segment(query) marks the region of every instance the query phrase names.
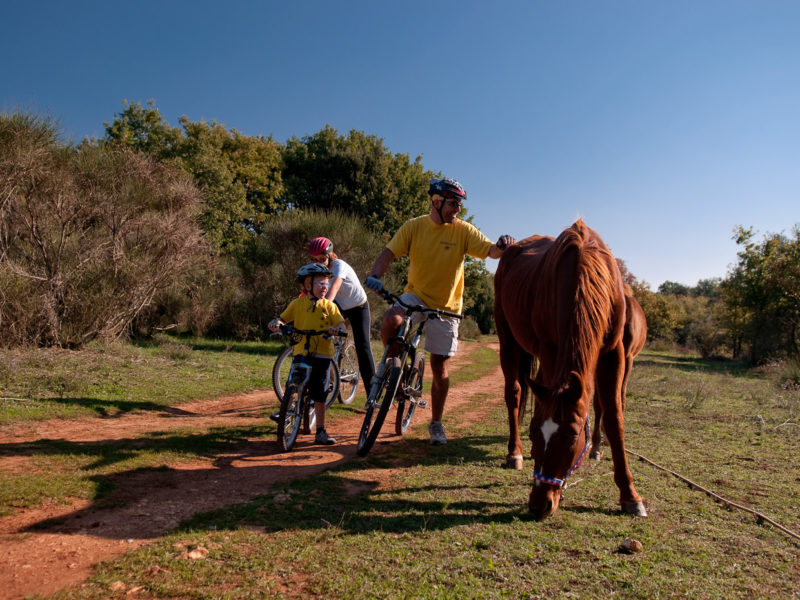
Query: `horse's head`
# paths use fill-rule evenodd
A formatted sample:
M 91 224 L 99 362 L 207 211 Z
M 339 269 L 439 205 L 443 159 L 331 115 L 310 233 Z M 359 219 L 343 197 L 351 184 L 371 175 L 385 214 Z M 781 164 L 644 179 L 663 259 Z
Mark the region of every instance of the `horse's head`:
M 534 479 L 528 505 L 531 513 L 538 521 L 556 513 L 566 481 L 580 462 L 590 440 L 588 424 L 588 401 L 584 396 L 586 390 L 579 375 L 573 371 L 565 384 L 556 389 L 549 389 L 532 381 L 532 386 L 537 398 L 533 417 L 530 427 L 530 437 L 533 445 Z

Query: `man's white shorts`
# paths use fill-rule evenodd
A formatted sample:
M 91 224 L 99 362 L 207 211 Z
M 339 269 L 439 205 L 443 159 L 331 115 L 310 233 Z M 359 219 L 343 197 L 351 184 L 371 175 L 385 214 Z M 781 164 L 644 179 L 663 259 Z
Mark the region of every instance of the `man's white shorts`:
M 458 346 L 458 337 L 459 319 L 443 316 L 438 319 L 429 319 L 425 326 L 424 334 L 425 338 L 425 350 L 433 354 L 444 356 L 452 356 L 456 353 Z M 399 298 L 408 305 L 426 305 L 418 297 L 413 294 L 405 292 Z M 415 312 L 412 316 L 412 323 L 416 326 L 425 316 L 421 313 Z

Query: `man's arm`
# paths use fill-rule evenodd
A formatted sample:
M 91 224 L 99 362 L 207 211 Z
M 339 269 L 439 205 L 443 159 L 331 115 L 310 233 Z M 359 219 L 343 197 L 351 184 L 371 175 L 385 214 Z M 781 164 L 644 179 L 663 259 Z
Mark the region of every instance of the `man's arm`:
M 394 254 L 387 248 L 384 249 L 376 260 L 369 275 L 378 278 L 383 276 L 395 258 Z
M 504 251 L 509 245 L 513 245 L 515 241 L 513 237 L 506 235 L 502 235 L 495 244 L 490 247 L 488 256 L 491 258 L 500 258 L 500 257 Z
M 373 291 L 380 292 L 382 288 L 382 284 L 379 279 L 384 275 L 391 263 L 394 261 L 395 257 L 391 250 L 384 248 L 382 252 L 376 260 L 370 273 L 370 274 L 365 281 L 365 286 Z

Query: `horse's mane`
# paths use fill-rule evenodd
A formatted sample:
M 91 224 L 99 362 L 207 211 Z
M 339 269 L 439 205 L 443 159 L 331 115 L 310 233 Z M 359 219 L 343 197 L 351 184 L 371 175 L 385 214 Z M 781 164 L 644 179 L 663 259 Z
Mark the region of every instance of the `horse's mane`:
M 555 285 L 559 327 L 566 326 L 568 331 L 559 331 L 559 355 L 552 383 L 558 387 L 564 385 L 571 370 L 575 370 L 584 375 L 584 386 L 593 387 L 594 366 L 607 334 L 612 326 L 614 314 L 614 299 L 619 293 L 619 280 L 613 269 L 616 265 L 613 255 L 592 230 L 585 225 L 581 219 L 560 234 L 544 257 L 543 270 Z

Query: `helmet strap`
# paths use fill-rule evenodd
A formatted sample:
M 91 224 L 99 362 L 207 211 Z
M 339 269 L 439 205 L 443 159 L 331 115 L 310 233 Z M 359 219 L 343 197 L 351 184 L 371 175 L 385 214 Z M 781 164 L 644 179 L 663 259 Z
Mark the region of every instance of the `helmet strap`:
M 437 208 L 435 204 L 433 205 L 440 218 L 440 224 L 444 224 L 443 216 L 442 211 L 444 204 L 445 200 L 443 196 L 438 196 L 441 198 L 439 207 Z M 432 196 L 431 201 L 434 202 L 433 198 Z

